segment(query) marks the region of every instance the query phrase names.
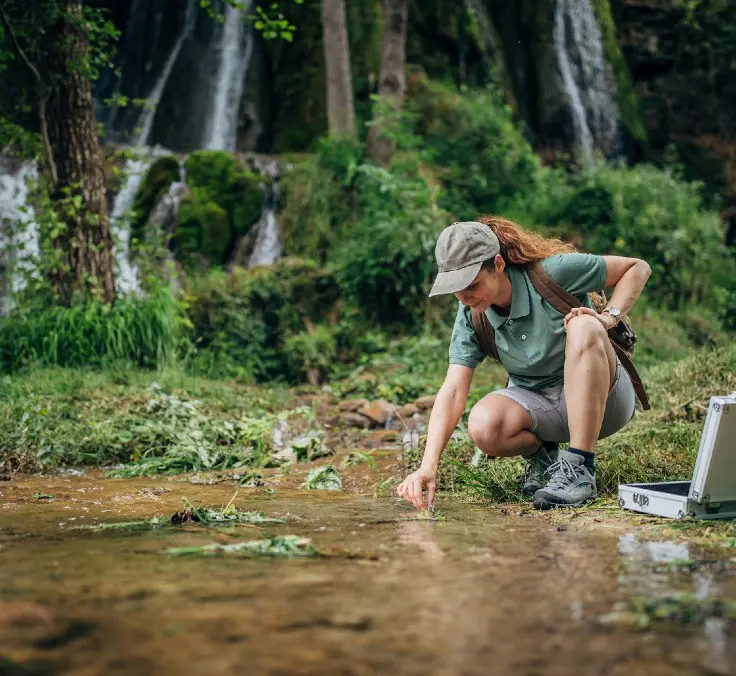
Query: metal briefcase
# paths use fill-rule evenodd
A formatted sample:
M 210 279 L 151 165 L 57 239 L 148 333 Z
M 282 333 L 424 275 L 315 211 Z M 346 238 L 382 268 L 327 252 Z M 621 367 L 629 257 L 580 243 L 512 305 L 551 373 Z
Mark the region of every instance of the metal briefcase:
M 620 484 L 618 492 L 620 506 L 626 509 L 671 518 L 679 519 L 687 516 L 702 519 L 736 518 L 736 391 L 727 396 L 711 397 L 691 482 L 684 481 L 638 484 Z

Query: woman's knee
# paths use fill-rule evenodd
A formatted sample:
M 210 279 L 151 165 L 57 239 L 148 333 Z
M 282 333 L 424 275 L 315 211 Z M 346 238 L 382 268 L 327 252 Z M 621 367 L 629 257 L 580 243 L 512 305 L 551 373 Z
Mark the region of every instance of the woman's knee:
M 593 350 L 597 350 L 605 352 L 607 337 L 606 331 L 602 325 L 596 318 L 589 315 L 581 315 L 571 319 L 567 324 L 566 356 L 575 358 L 580 356 Z
M 469 415 L 468 422 L 468 433 L 475 444 L 486 454 L 495 455 L 500 449 L 503 431 L 503 416 L 499 406 L 494 406 L 486 402 L 480 402 L 474 406 Z

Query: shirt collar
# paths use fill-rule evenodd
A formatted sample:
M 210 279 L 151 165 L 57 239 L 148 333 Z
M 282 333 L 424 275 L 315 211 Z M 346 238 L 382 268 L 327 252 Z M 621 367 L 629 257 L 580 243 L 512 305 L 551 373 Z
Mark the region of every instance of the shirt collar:
M 512 288 L 512 302 L 510 312 L 508 316 L 499 315 L 491 306 L 486 310 L 486 314 L 495 331 L 510 319 L 516 319 L 527 316 L 530 312 L 530 303 L 529 290 L 526 278 L 522 270 L 514 266 L 508 266 L 507 269 Z

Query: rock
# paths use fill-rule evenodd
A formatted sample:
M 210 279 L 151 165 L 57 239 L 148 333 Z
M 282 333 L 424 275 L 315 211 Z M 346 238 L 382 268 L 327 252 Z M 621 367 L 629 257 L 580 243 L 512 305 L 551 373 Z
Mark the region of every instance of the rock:
M 418 413 L 420 409 L 414 403 L 410 403 L 405 405 L 398 408 L 397 412 L 400 417 L 405 419 L 409 418 Z
M 359 409 L 357 413 L 364 415 L 378 425 L 384 425 L 389 418 L 394 414 L 396 407 L 387 401 L 382 399 L 381 399 L 370 402 L 367 406 L 365 406 Z
M 436 395 L 428 395 L 415 400 L 414 404 L 420 411 L 433 409 L 434 404 L 436 399 Z
M 27 601 L 12 601 L 10 602 L 0 602 L 0 627 L 19 626 L 25 626 L 43 624 L 48 624 L 53 620 L 53 616 L 49 609 L 45 607 L 35 603 Z
M 378 429 L 371 433 L 370 438 L 370 442 L 372 446 L 379 447 L 388 442 L 394 442 L 398 440 L 399 434 L 397 431 L 389 429 Z
M 368 400 L 364 399 L 351 399 L 340 402 L 338 406 L 338 410 L 342 412 L 354 412 L 368 405 Z
M 360 414 L 352 412 L 348 412 L 341 414 L 340 419 L 344 425 L 366 429 L 371 426 L 371 420 Z

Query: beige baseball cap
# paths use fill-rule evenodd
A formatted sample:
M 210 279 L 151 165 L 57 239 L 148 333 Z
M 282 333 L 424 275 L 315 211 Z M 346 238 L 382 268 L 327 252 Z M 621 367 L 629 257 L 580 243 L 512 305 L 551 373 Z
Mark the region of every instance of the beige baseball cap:
M 488 225 L 472 221 L 470 222 L 456 222 L 444 229 L 440 234 L 436 243 L 435 254 L 439 271 L 429 295 L 433 296 L 458 292 L 467 287 L 475 278 L 484 262 L 494 258 L 500 251 L 499 240 Z

